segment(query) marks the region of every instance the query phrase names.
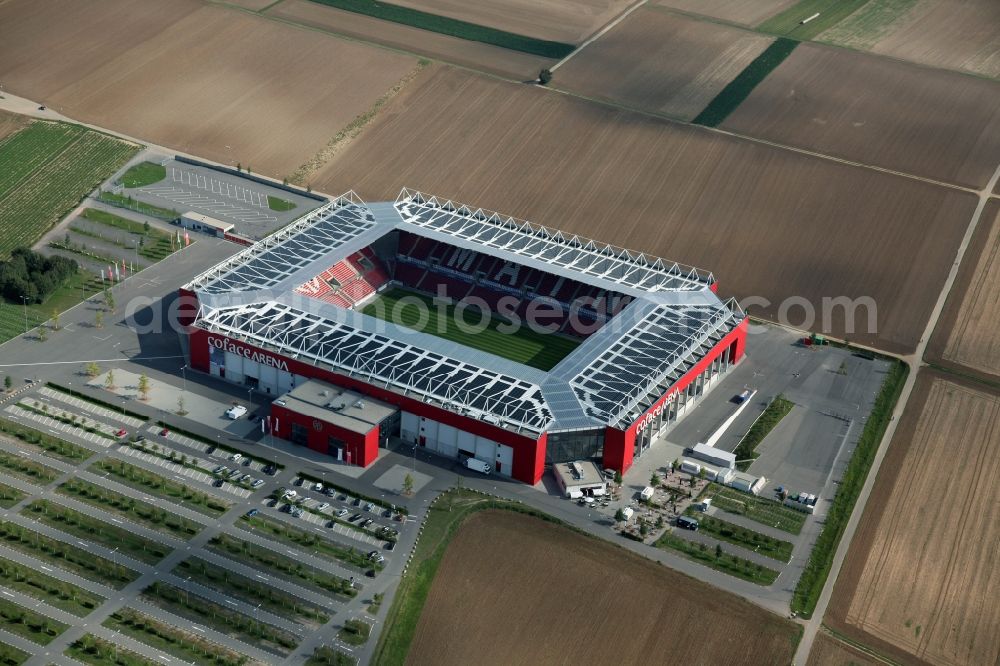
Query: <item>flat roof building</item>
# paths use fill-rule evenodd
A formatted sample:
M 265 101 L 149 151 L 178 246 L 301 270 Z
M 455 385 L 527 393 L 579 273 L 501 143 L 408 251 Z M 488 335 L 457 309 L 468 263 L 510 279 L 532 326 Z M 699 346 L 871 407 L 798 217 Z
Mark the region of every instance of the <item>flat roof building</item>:
M 606 482 L 600 470 L 596 464 L 590 461 L 574 461 L 566 463 L 557 463 L 552 466 L 554 476 L 564 496 L 573 499 L 585 496 L 603 496 L 606 492 Z

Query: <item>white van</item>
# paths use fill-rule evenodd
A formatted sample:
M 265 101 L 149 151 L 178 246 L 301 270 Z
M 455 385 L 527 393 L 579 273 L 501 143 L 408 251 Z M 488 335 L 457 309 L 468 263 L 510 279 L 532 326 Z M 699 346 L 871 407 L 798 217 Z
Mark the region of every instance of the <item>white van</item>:
M 481 473 L 485 475 L 491 474 L 492 468 L 490 464 L 484 461 L 471 457 L 465 459 L 464 463 L 467 468 Z
M 241 405 L 233 405 L 230 409 L 225 412 L 226 416 L 232 420 L 236 420 L 244 416 L 247 412 L 247 408 Z

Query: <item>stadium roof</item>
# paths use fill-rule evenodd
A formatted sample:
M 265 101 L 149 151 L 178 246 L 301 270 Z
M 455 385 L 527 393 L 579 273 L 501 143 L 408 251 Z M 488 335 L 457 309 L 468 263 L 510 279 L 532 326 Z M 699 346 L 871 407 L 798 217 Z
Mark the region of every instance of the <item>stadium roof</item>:
M 521 432 L 629 426 L 745 317 L 737 305 L 720 301 L 710 289 L 715 277 L 705 272 L 405 189 L 396 201 L 366 205 L 351 191 L 195 278 L 185 287 L 199 294 L 198 326 L 408 395 L 450 410 Z M 294 288 L 397 228 L 633 296 L 633 301 L 547 373 L 530 367 L 292 292 Z

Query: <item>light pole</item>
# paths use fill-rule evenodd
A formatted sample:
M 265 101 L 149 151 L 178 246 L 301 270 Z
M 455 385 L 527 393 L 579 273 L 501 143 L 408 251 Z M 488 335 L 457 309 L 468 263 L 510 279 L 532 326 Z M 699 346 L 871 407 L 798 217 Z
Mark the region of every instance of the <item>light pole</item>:
M 252 411 L 252 391 L 253 391 L 252 387 L 248 389 L 248 414 L 253 412 Z
M 182 393 L 186 393 L 186 371 L 187 367 L 185 363 L 180 369 L 182 373 Z

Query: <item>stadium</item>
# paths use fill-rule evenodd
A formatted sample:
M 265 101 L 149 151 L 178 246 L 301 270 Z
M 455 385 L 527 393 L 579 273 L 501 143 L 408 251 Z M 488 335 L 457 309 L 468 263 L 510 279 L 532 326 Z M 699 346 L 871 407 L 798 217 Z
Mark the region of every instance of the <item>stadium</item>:
M 275 436 L 357 465 L 369 466 L 392 436 L 450 458 L 474 457 L 491 464 L 496 473 L 531 484 L 539 483 L 547 464 L 593 458 L 608 468 L 625 472 L 665 429 L 678 420 L 744 355 L 747 319 L 736 303 L 720 301 L 713 274 L 406 189 L 394 201 L 367 204 L 349 191 L 193 279 L 179 291 L 185 305 L 190 367 L 275 397 L 267 424 Z

